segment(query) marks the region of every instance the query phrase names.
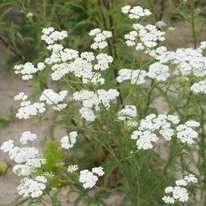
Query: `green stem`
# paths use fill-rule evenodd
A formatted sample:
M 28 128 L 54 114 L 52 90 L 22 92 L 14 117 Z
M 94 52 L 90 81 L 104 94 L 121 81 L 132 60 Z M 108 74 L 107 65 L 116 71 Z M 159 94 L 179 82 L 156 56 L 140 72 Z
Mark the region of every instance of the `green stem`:
M 147 97 L 146 108 L 146 115 L 147 117 L 149 107 L 151 100 L 152 90 L 153 92 L 154 86 L 154 79 L 152 79 L 149 92 Z
M 147 200 L 146 199 L 144 203 L 146 203 L 155 192 L 159 187 L 159 186 L 161 183 L 167 172 L 169 166 L 177 159 L 179 155 L 182 151 L 183 147 L 181 147 L 178 151 L 176 155 L 172 158 L 173 159 L 169 161 L 168 159 L 167 164 L 168 165 L 166 165 L 163 173 L 161 178 L 160 179 L 158 183 L 151 193 L 150 194 L 149 198 Z
M 192 29 L 193 38 L 194 44 L 194 49 L 196 49 L 197 45 L 197 38 L 195 29 L 194 16 L 194 11 L 192 11 L 191 23 Z
M 205 123 L 204 118 L 205 112 L 200 103 L 199 102 L 199 106 L 201 111 L 201 118 L 200 122 L 202 131 L 201 144 L 200 148 L 201 150 L 202 159 L 203 163 L 203 175 L 204 181 L 203 179 L 204 187 L 204 201 L 206 204 L 206 161 L 205 146 L 206 146 L 205 143 L 206 134 L 205 133 L 205 127 L 204 129 Z
M 141 204 L 141 191 L 140 182 L 139 175 L 137 169 L 135 171 L 136 182 L 137 184 L 137 205 L 140 206 Z M 135 160 L 136 162 L 135 158 L 134 158 L 133 157 L 134 164 L 133 162 L 134 166 L 136 164 Z M 134 156 L 135 157 L 135 154 Z

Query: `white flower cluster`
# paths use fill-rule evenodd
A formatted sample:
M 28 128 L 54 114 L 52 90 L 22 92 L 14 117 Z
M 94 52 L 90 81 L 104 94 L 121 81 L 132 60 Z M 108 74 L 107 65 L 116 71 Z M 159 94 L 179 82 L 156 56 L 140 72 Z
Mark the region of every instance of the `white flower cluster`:
M 172 186 L 165 188 L 165 193 L 172 193 L 172 196 L 164 196 L 162 199 L 165 203 L 170 204 L 174 204 L 177 200 L 184 203 L 184 202 L 188 201 L 189 197 L 187 189 L 185 187 L 189 184 L 187 183 L 193 182 L 191 183 L 196 183 L 198 182 L 196 177 L 192 174 L 189 175 L 184 177 L 184 179 L 178 180 L 176 182 L 176 186 L 172 187 Z
M 132 132 L 131 139 L 132 139 L 136 140 L 136 144 L 138 149 L 143 149 L 145 150 L 154 148 L 152 143 L 157 141 L 158 140 L 157 135 L 157 133 L 162 136 L 168 141 L 170 141 L 172 137 L 176 134 L 177 138 L 183 143 L 192 144 L 194 138 L 197 138 L 198 134 L 197 132 L 193 130 L 193 127 L 198 127 L 199 123 L 195 121 L 191 120 L 192 121 L 188 121 L 184 124 L 181 124 L 177 126 L 174 126 L 177 128 L 175 129 L 172 128 L 173 125 L 177 125 L 179 123 L 179 119 L 178 116 L 170 115 L 165 115 L 161 114 L 157 116 L 155 114 L 151 114 L 146 117 L 146 118 L 141 120 L 137 130 Z
M 108 45 L 107 40 L 108 38 L 112 37 L 112 33 L 109 31 L 104 31 L 100 32 L 102 31 L 98 28 L 96 28 L 92 30 L 89 33 L 89 35 L 94 37 L 94 41 L 95 41 L 91 46 L 92 49 L 103 49 Z
M 109 68 L 109 65 L 108 64 L 113 62 L 113 57 L 108 55 L 104 53 L 101 53 L 97 55 L 96 58 L 98 61 L 98 63 L 94 65 L 94 68 L 95 70 L 99 70 L 103 71 Z
M 160 31 L 153 25 L 147 24 L 149 25 L 144 26 L 140 24 L 133 24 L 134 31 L 132 31 L 128 34 L 125 35 L 126 42 L 127 46 L 135 46 L 136 44 L 136 49 L 137 51 L 147 49 L 147 48 L 150 49 L 155 47 L 158 45 L 158 41 L 164 41 L 165 39 L 164 34 L 166 33 L 161 31 Z M 137 39 L 139 40 L 137 44 Z
M 41 196 L 42 194 L 42 190 L 46 187 L 44 183 L 48 182 L 47 181 L 45 177 L 36 176 L 36 181 L 35 181 L 31 179 L 31 175 L 35 174 L 36 173 L 38 168 L 41 168 L 42 165 L 46 163 L 46 159 L 39 152 L 36 148 L 32 147 L 24 146 L 26 147 L 19 147 L 14 145 L 14 141 L 13 140 L 9 140 L 5 142 L 4 142 L 0 149 L 4 151 L 4 152 L 8 152 L 11 160 L 13 160 L 18 164 L 13 167 L 13 172 L 17 175 L 21 177 L 25 177 L 21 180 L 21 184 L 18 187 L 19 194 L 24 196 L 25 197 L 29 197 L 31 196 L 32 198 Z M 25 131 L 22 135 L 20 139 L 21 145 L 25 145 L 32 142 L 37 138 L 36 134 L 31 133 L 30 131 Z M 41 182 L 42 184 L 39 183 Z
M 25 63 L 23 66 L 23 64 L 17 65 L 14 66 L 15 74 L 20 74 L 22 75 L 22 79 L 24 80 L 28 80 L 33 79 L 33 75 L 39 71 L 41 71 L 45 68 L 45 64 L 41 62 L 40 61 L 37 65 L 37 68 L 35 68 L 33 64 L 30 62 Z
M 109 64 L 113 61 L 112 57 L 106 54 L 102 53 L 98 54 L 95 58 L 93 52 L 82 52 L 79 56 L 79 52 L 73 49 L 65 48 L 60 44 L 56 44 L 55 41 L 63 39 L 67 37 L 67 33 L 64 31 L 60 32 L 55 30 L 51 27 L 42 29 L 43 34 L 41 38 L 48 44 L 47 49 L 51 51 L 51 55 L 45 59 L 44 63 L 41 62 L 37 64 L 37 68 L 35 68 L 33 64 L 29 62 L 19 65 L 15 65 L 15 74 L 23 74 L 22 79 L 27 80 L 32 79 L 35 73 L 44 69 L 46 64 L 52 65 L 51 68 L 52 72 L 51 76 L 52 80 L 56 81 L 61 79 L 65 74 L 72 73 L 86 84 L 94 84 L 94 85 L 98 84 L 102 85 L 106 81 L 101 76 L 99 71 L 103 71 L 109 68 Z M 105 48 L 107 38 L 111 37 L 112 35 L 110 31 L 102 31 L 102 33 L 100 29 L 95 29 L 90 32 L 90 36 L 95 36 L 94 41 L 93 47 Z M 66 105 L 61 105 L 60 108 L 61 109 Z
M 202 93 L 206 94 L 206 80 L 202 80 L 202 81 L 197 82 L 199 83 L 195 83 L 191 86 L 190 90 L 195 94 Z
M 195 94 L 202 93 L 206 93 L 205 79 L 206 75 L 206 57 L 202 54 L 204 51 L 204 45 L 206 45 L 203 41 L 200 46 L 200 47 L 196 49 L 190 48 L 178 48 L 175 52 L 171 51 L 167 51 L 166 47 L 161 46 L 154 49 L 147 48 L 145 52 L 160 62 L 157 64 L 163 64 L 164 66 L 163 72 L 164 71 L 165 72 L 164 79 L 165 79 L 169 76 L 168 72 L 168 68 L 164 65 L 167 64 L 173 65 L 176 67 L 176 71 L 173 73 L 176 75 L 180 75 L 187 81 L 188 81 L 188 77 L 194 76 L 195 77 L 193 82 L 194 82 L 192 86 L 191 85 L 190 90 Z M 199 80 L 199 82 L 195 82 L 195 81 Z
M 22 135 L 20 139 L 20 143 L 23 145 L 29 144 L 27 143 L 29 142 L 33 142 L 35 139 L 36 141 L 37 135 L 32 133 L 29 131 L 25 131 Z
M 178 72 L 182 75 L 187 77 L 188 76 L 192 74 L 197 77 L 201 77 L 206 76 L 206 57 L 205 57 L 201 54 L 201 50 L 189 48 L 185 49 L 184 48 L 180 48 L 175 51 L 177 52 L 171 52 L 174 58 L 173 58 L 171 62 L 176 65 L 177 65 L 177 72 Z
M 199 127 L 200 126 L 199 122 L 198 122 L 191 120 L 192 121 L 188 121 L 184 124 L 181 124 L 176 128 L 177 132 L 177 137 L 182 143 L 193 144 L 194 142 L 194 138 L 195 140 L 198 136 L 198 133 L 192 129 L 195 127 Z
M 93 83 L 96 84 L 100 83 L 102 84 L 105 82 L 101 83 L 100 76 L 98 77 L 100 78 L 94 78 L 100 74 L 96 72 L 93 72 L 93 67 L 92 60 L 89 61 L 85 59 L 79 57 L 74 60 L 74 61 L 70 63 L 66 63 L 54 64 L 52 67 L 53 73 L 51 74 L 51 78 L 56 81 L 62 78 L 65 74 L 72 73 L 77 77 L 80 78 L 82 78 L 82 82 L 85 83 L 91 83 L 93 79 Z
M 55 175 L 50 172 L 43 172 L 42 175 L 43 176 L 49 179 L 53 178 L 54 176 Z
M 56 44 L 54 45 L 50 45 L 47 49 L 52 50 L 52 54 L 49 57 L 45 59 L 45 63 L 48 64 L 54 64 L 51 68 L 53 71 L 52 75 L 51 73 L 51 78 L 55 81 L 59 80 L 60 79 L 65 75 L 69 73 L 73 73 L 76 77 L 81 78 L 83 83 L 102 84 L 104 84 L 105 79 L 101 78 L 101 74 L 96 71 L 103 71 L 109 68 L 108 64 L 112 62 L 113 58 L 105 53 L 101 53 L 99 54 L 95 57 L 93 53 L 94 52 L 82 52 L 79 57 L 79 55 L 78 51 L 71 49 L 64 49 L 62 45 L 58 45 Z
M 46 184 L 47 180 L 44 176 L 37 176 L 34 181 L 31 179 L 26 177 L 26 178 L 21 179 L 21 184 L 17 187 L 17 191 L 18 189 L 20 195 L 23 195 L 23 197 L 28 198 L 26 197 L 36 198 L 42 195 L 43 194 L 43 190 L 46 188 Z
M 10 159 L 14 160 L 17 164 L 18 165 L 14 166 L 13 171 L 19 176 L 28 176 L 35 172 L 37 168 L 40 168 L 42 164 L 46 164 L 46 159 L 44 159 L 37 149 L 33 147 L 27 147 L 29 146 L 21 147 L 15 146 L 13 140 L 9 140 L 5 142 L 2 144 L 1 149 L 2 150 L 9 153 Z M 37 138 L 36 134 L 31 133 L 30 131 L 25 131 L 22 135 L 20 139 L 20 144 L 25 145 L 32 142 Z
M 206 41 L 202 41 L 201 43 L 200 41 L 200 46 L 198 47 L 202 50 L 204 50 L 206 47 Z
M 23 106 L 19 109 L 17 114 L 15 115 L 20 119 L 28 119 L 33 116 L 37 116 L 39 112 L 40 113 L 44 113 L 46 109 L 45 110 L 45 105 L 44 103 L 40 103 L 36 102 L 33 104 L 32 105 L 30 101 L 25 101 L 21 103 L 21 106 Z
M 164 21 L 160 20 L 161 21 L 157 21 L 155 25 L 157 28 L 161 29 L 167 26 L 167 25 Z
M 29 18 L 33 17 L 33 13 L 30 12 L 26 14 L 26 17 Z
M 131 127 L 136 127 L 138 124 L 136 120 L 135 121 L 135 117 L 137 117 L 137 111 L 136 106 L 132 105 L 125 105 L 125 109 L 124 107 L 119 113 L 118 111 L 117 118 L 119 120 L 125 121 L 128 126 Z
M 143 70 L 133 70 L 124 68 L 124 69 L 119 70 L 119 74 L 117 78 L 115 79 L 120 83 L 127 80 L 130 80 L 131 84 L 134 84 L 139 85 L 144 83 L 145 81 L 145 77 L 147 77 L 147 76 L 153 79 L 157 79 L 159 81 L 165 81 L 170 75 L 168 66 L 160 63 L 161 62 L 155 62 L 149 66 L 149 71 L 147 72 Z
M 26 96 L 24 92 L 20 92 L 19 94 L 14 97 L 14 100 L 19 101 L 26 101 L 28 98 L 27 94 Z
M 119 70 L 118 77 L 116 78 L 117 82 L 121 83 L 122 82 L 128 80 L 130 80 L 131 84 L 134 84 L 139 85 L 144 83 L 145 82 L 145 78 L 147 74 L 146 71 L 142 70 L 133 70 L 124 68 L 124 69 Z
M 51 89 L 45 89 L 42 93 L 42 95 L 40 97 L 40 101 L 44 101 L 47 103 L 45 104 L 53 105 L 54 110 L 58 110 L 59 111 L 63 109 L 68 105 L 66 104 L 59 103 L 61 102 L 65 99 L 68 92 L 67 90 L 62 90 L 64 91 L 59 92 L 59 94 L 55 92 Z
M 138 38 L 138 33 L 136 31 L 132 31 L 127 34 L 125 36 L 127 46 L 135 46 Z
M 13 98 L 16 100 L 21 101 L 21 108 L 19 109 L 17 114 L 15 115 L 20 119 L 28 119 L 33 116 L 37 116 L 39 112 L 40 113 L 44 113 L 46 109 L 44 103 L 40 103 L 36 102 L 32 104 L 30 101 L 27 101 L 28 97 L 27 95 L 26 95 L 22 92 L 21 92 Z
M 79 170 L 78 165 L 69 165 L 67 169 L 67 171 L 71 173 L 78 170 L 78 168 Z
M 86 189 L 88 188 L 92 188 L 96 183 L 98 180 L 98 176 L 103 176 L 104 174 L 103 168 L 101 167 L 96 167 L 92 169 L 92 172 L 86 169 L 87 170 L 81 170 L 80 173 L 79 182 L 83 183 L 83 187 Z
M 69 135 L 64 136 L 61 140 L 61 147 L 65 149 L 68 149 L 73 147 L 76 142 L 76 138 L 78 134 L 77 133 L 76 131 L 73 131 L 69 133 Z
M 48 44 L 54 44 L 55 41 L 61 40 L 65 39 L 68 35 L 66 31 L 60 31 L 62 32 L 56 31 L 55 31 L 53 27 L 48 27 L 50 28 L 44 28 L 42 31 L 43 35 L 41 36 L 41 40 L 43 40 Z
M 149 70 L 147 74 L 147 76 L 153 79 L 157 79 L 159 81 L 165 81 L 170 75 L 169 71 L 169 67 L 166 65 L 164 65 L 159 62 L 156 62 L 154 63 L 149 66 Z
M 55 44 L 53 45 L 49 45 L 47 48 L 47 49 L 52 51 L 51 55 L 45 59 L 45 63 L 48 64 L 59 63 L 63 62 L 67 62 L 73 60 L 79 56 L 79 52 L 76 50 L 71 49 L 67 48 L 63 49 L 65 48 L 60 44 Z M 56 70 L 57 69 L 52 67 L 52 70 Z
M 145 52 L 165 66 L 166 64 L 169 65 L 174 65 L 176 68 L 176 72 L 175 70 L 174 75 L 179 75 L 183 77 L 182 79 L 188 81 L 188 77 L 192 77 L 191 76 L 195 77 L 193 80 L 193 85 L 191 85 L 190 90 L 195 94 L 202 93 L 206 93 L 206 85 L 205 87 L 206 79 L 205 81 L 206 73 L 206 58 L 203 54 L 206 43 L 205 42 L 201 42 L 200 47 L 196 49 L 190 48 L 178 48 L 175 52 L 171 51 L 167 51 L 166 47 L 161 46 L 156 48 L 157 49 L 151 49 L 147 48 Z M 168 68 L 165 67 L 166 74 L 165 79 L 168 77 L 168 71 L 167 73 Z M 195 81 L 200 81 L 198 82 Z
M 174 27 L 170 27 L 169 26 L 168 31 L 173 32 L 177 29 Z
M 94 109 L 97 111 L 101 110 L 100 109 L 100 105 L 103 104 L 105 108 L 109 108 L 110 106 L 110 101 L 113 101 L 119 94 L 119 92 L 115 89 L 110 89 L 107 91 L 101 89 L 94 93 L 93 91 L 83 90 L 79 91 L 81 92 L 75 92 L 73 95 L 73 99 L 76 101 L 82 101 L 83 105 L 83 106 L 80 110 L 81 116 L 88 121 L 94 121 L 96 117 L 92 109 Z
M 144 52 L 148 54 L 156 60 L 163 64 L 167 64 L 170 63 L 171 60 L 174 59 L 174 53 L 167 51 L 167 48 L 164 46 L 158 46 L 160 47 L 149 49 L 149 48 Z
M 152 13 L 147 9 L 143 9 L 143 8 L 139 6 L 134 6 L 132 9 L 130 5 L 125 5 L 127 6 L 122 7 L 122 11 L 124 14 L 128 14 L 129 18 L 132 19 L 138 19 L 142 17 L 146 17 L 151 15 Z
M 205 84 L 206 80 L 205 81 L 206 75 L 206 57 L 201 53 L 203 52 L 205 47 L 204 48 L 205 43 L 203 41 L 200 46 L 200 48 L 194 49 L 190 48 L 186 49 L 177 49 L 177 50 L 174 55 L 175 56 L 173 60 L 172 61 L 173 64 L 177 65 L 177 69 L 176 73 L 178 73 L 182 75 L 183 77 L 187 77 L 191 75 L 194 75 L 200 81 L 193 84 L 190 88 L 191 91 L 195 93 L 194 94 L 202 93 L 206 93 L 206 88 Z

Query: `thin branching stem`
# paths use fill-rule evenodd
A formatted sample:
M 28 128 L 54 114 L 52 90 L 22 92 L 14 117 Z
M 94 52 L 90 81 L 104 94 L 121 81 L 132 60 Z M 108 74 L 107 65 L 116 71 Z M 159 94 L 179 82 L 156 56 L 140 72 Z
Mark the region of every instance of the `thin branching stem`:
M 203 171 L 203 175 L 204 191 L 204 201 L 206 201 L 206 155 L 205 150 L 206 152 L 205 147 L 206 147 L 205 142 L 206 135 L 205 130 L 205 120 L 204 115 L 205 117 L 205 111 L 200 103 L 199 102 L 199 106 L 201 113 L 201 117 L 200 121 L 202 132 L 201 139 L 201 143 L 200 141 L 201 147 L 200 146 L 201 150 L 202 159 Z

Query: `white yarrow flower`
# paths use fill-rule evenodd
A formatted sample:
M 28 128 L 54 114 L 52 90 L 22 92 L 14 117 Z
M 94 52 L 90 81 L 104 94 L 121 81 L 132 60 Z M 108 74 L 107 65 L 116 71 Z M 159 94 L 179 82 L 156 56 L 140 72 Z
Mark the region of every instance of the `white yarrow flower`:
M 75 131 L 71 132 L 70 131 L 69 135 L 64 136 L 61 140 L 61 147 L 65 149 L 68 149 L 73 147 L 76 142 L 77 132 Z
M 198 181 L 196 177 L 194 176 L 196 175 L 190 174 L 186 176 L 185 175 L 184 179 L 187 183 L 191 183 L 190 182 L 194 183 L 198 183 Z
M 12 140 L 7 140 L 9 141 L 5 141 L 1 147 L 1 150 L 3 150 L 3 152 L 10 152 L 14 147 L 14 141 Z
M 103 168 L 101 167 L 96 167 L 92 169 L 92 172 L 86 169 L 81 171 L 80 172 L 79 182 L 83 183 L 83 186 L 85 189 L 94 187 L 94 186 L 98 180 L 98 176 L 103 176 L 104 174 Z
M 99 176 L 103 176 L 105 174 L 102 167 L 94 167 L 96 168 L 92 168 L 92 173 L 97 174 Z
M 195 176 L 191 174 L 189 175 L 184 177 L 184 179 L 178 180 L 175 183 L 177 184 L 174 187 L 170 186 L 166 188 L 165 189 L 165 193 L 172 193 L 172 196 L 165 196 L 161 199 L 166 203 L 169 204 L 173 204 L 173 203 L 178 201 L 183 203 L 187 201 L 188 201 L 189 197 L 187 189 L 185 188 L 191 180 L 191 182 L 197 183 L 197 180 Z
M 125 5 L 127 6 L 122 7 L 122 13 L 128 14 L 130 9 L 131 9 L 131 6 L 129 5 Z
M 37 171 L 33 168 L 27 165 L 22 164 L 18 164 L 13 167 L 13 172 L 18 176 L 25 176 L 23 177 L 27 176 L 30 176 L 31 174 L 36 172 Z
M 103 49 L 108 45 L 107 40 L 108 38 L 112 37 L 112 33 L 109 31 L 104 31 L 100 32 L 102 31 L 98 28 L 94 29 L 89 32 L 89 35 L 93 37 L 94 38 L 94 42 L 91 46 L 91 48 L 95 50 L 99 48 L 99 49 Z
M 28 18 L 33 17 L 33 13 L 30 12 L 26 14 L 27 19 Z
M 153 79 L 157 79 L 159 81 L 166 81 L 166 80 L 170 75 L 169 71 L 169 67 L 166 65 L 164 65 L 158 62 L 156 62 L 152 64 L 149 67 L 149 73 L 148 71 L 147 76 Z
M 15 99 L 13 100 L 26 101 L 28 98 L 28 96 L 23 93 L 25 92 L 21 92 L 13 98 Z
M 21 144 L 24 145 L 28 144 L 28 142 L 33 142 L 37 137 L 37 135 L 32 133 L 29 131 L 25 131 L 22 135 L 20 139 Z
M 40 180 L 39 182 L 37 177 L 37 180 L 33 180 L 28 178 L 23 178 L 25 179 L 21 179 L 21 183 L 17 188 L 18 191 L 20 195 L 23 195 L 23 197 L 28 198 L 26 197 L 36 198 L 42 195 L 43 193 L 43 191 L 46 187 L 45 183 L 42 183 Z
M 67 169 L 67 171 L 71 173 L 78 170 L 79 169 L 78 165 L 69 165 Z

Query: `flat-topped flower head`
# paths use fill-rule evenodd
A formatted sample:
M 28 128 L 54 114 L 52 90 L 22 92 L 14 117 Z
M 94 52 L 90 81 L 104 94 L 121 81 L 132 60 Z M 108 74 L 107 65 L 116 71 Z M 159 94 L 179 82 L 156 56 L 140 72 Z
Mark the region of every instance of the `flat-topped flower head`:
M 36 102 L 32 104 L 30 103 L 32 102 L 28 101 L 26 102 L 22 102 L 21 105 L 22 107 L 19 109 L 17 114 L 15 115 L 20 119 L 28 119 L 34 116 L 36 116 L 40 113 L 44 113 L 46 109 L 44 103 L 40 103 Z
M 94 167 L 96 168 L 92 168 L 92 173 L 97 174 L 99 176 L 103 176 L 105 174 L 102 167 Z
M 134 6 L 133 8 L 129 5 L 125 5 L 127 6 L 122 7 L 122 11 L 123 13 L 128 15 L 130 19 L 138 19 L 142 17 L 146 17 L 151 15 L 152 14 L 148 9 L 144 9 L 140 6 Z
M 109 89 L 108 91 L 101 89 L 99 90 L 97 90 L 96 93 L 92 91 L 84 90 L 78 91 L 73 94 L 73 99 L 76 101 L 82 101 L 83 106 L 80 110 L 80 114 L 81 113 L 83 118 L 84 118 L 88 121 L 94 121 L 96 117 L 96 116 L 92 110 L 93 108 L 97 111 L 101 110 L 100 109 L 100 106 L 102 103 L 107 110 L 110 106 L 110 101 L 113 101 L 118 95 L 119 97 L 119 92 L 115 89 Z
M 30 12 L 26 14 L 27 19 L 28 18 L 32 18 L 33 17 L 33 13 Z
M 26 198 L 31 197 L 31 198 L 35 198 L 40 197 L 43 193 L 43 191 L 46 187 L 46 182 L 47 182 L 46 178 L 41 176 L 37 176 L 35 179 L 35 180 L 29 178 L 25 178 L 21 179 L 21 183 L 17 188 L 19 194 Z
M 14 166 L 12 170 L 13 170 L 13 171 L 16 175 L 21 177 L 22 176 L 24 177 L 29 176 L 36 172 L 37 171 L 33 168 L 27 165 L 23 164 L 18 164 Z
M 198 183 L 198 181 L 196 177 L 194 176 L 196 175 L 190 174 L 186 176 L 185 175 L 184 180 L 188 183 Z
M 9 141 L 5 141 L 1 147 L 0 149 L 4 151 L 2 152 L 8 152 L 14 148 L 14 141 L 12 140 L 7 140 Z
M 20 92 L 19 94 L 14 97 L 14 100 L 22 101 L 26 101 L 28 98 L 28 96 L 23 93 L 25 92 Z
M 157 28 L 161 29 L 167 26 L 167 25 L 164 21 L 160 20 L 162 21 L 157 21 L 155 25 Z
M 122 13 L 128 14 L 131 8 L 131 6 L 129 5 L 125 5 L 127 6 L 122 7 Z
M 65 39 L 68 35 L 66 31 L 60 31 L 62 32 L 56 31 L 55 31 L 53 27 L 48 27 L 50 28 L 44 28 L 42 31 L 43 35 L 41 36 L 41 40 L 45 41 L 48 44 L 54 44 L 56 41 Z
M 67 171 L 71 173 L 78 170 L 79 169 L 78 165 L 69 165 L 67 169 Z
M 178 201 L 183 203 L 188 201 L 189 197 L 189 194 L 186 188 L 189 182 L 197 183 L 197 181 L 196 177 L 192 174 L 189 175 L 184 177 L 184 179 L 177 180 L 175 181 L 176 185 L 176 186 L 173 187 L 171 186 L 165 188 L 165 193 L 170 194 L 168 193 L 172 193 L 171 196 L 164 196 L 162 199 L 165 203 L 170 204 L 174 204 L 175 201 L 177 203 Z
M 34 75 L 35 74 L 39 71 L 41 71 L 46 67 L 44 63 L 43 62 L 39 62 L 36 67 L 30 62 L 28 62 L 23 65 L 24 64 L 16 65 L 14 66 L 15 74 L 19 74 L 22 75 L 22 79 L 24 80 L 28 80 L 33 79 Z
M 98 180 L 98 176 L 103 176 L 104 174 L 103 168 L 101 167 L 96 167 L 92 169 L 92 172 L 88 170 L 87 169 L 83 170 L 80 171 L 79 182 L 83 183 L 83 187 L 86 189 L 94 187 L 94 186 Z
M 198 133 L 192 128 L 200 126 L 199 122 L 192 120 L 187 121 L 185 124 L 178 124 L 180 121 L 178 117 L 178 116 L 162 114 L 158 115 L 158 116 L 154 114 L 150 114 L 143 119 L 141 119 L 139 124 L 137 130 L 133 131 L 131 138 L 132 139 L 136 140 L 136 144 L 138 149 L 149 149 L 153 148 L 153 144 L 152 143 L 156 142 L 158 139 L 156 133 L 158 132 L 160 136 L 162 136 L 165 140 L 169 141 L 171 140 L 173 135 L 176 134 L 176 136 L 182 143 L 191 144 L 195 141 L 193 140 L 198 137 Z M 175 128 L 173 127 L 175 124 Z
M 83 187 L 86 189 L 94 187 L 94 186 L 98 180 L 98 177 L 88 170 L 84 170 L 80 171 L 80 173 L 79 182 L 83 183 Z
M 158 139 L 156 135 L 157 134 L 155 134 L 148 130 L 149 131 L 134 131 L 131 136 L 131 140 L 132 139 L 136 140 L 136 144 L 138 149 L 141 149 L 146 150 L 151 149 L 153 148 L 153 144 L 152 143 L 156 142 Z
M 181 124 L 177 126 L 177 137 L 182 143 L 193 144 L 194 142 L 194 138 L 195 140 L 198 136 L 198 133 L 190 126 L 187 125 L 194 125 L 193 128 L 194 126 L 195 128 L 195 124 L 197 128 L 199 126 L 198 122 L 193 121 L 195 122 L 194 124 L 190 121 L 191 122 L 186 122 L 185 124 Z
M 193 93 L 197 95 L 197 94 L 202 93 L 206 94 L 206 80 L 201 80 L 203 81 L 200 81 L 196 83 L 193 84 L 190 88 L 190 89 Z
M 169 71 L 169 67 L 166 65 L 160 63 L 160 62 L 156 62 L 154 63 L 149 66 L 149 70 L 147 74 L 147 76 L 153 79 L 155 79 L 159 81 L 166 81 L 167 79 L 170 75 Z
M 75 131 L 71 132 L 70 131 L 69 135 L 64 136 L 61 140 L 61 144 L 62 148 L 67 149 L 72 148 L 76 142 L 77 132 Z
M 91 48 L 95 50 L 98 49 L 103 49 L 108 45 L 107 40 L 108 38 L 112 37 L 112 32 L 104 30 L 105 31 L 102 31 L 98 28 L 96 28 L 92 30 L 89 33 L 89 35 L 93 37 L 94 38 L 94 42 L 91 46 Z
M 133 118 L 137 116 L 137 111 L 136 106 L 132 105 L 125 105 L 125 109 L 124 107 L 119 113 L 118 111 L 118 119 L 121 120 L 125 120 L 129 118 L 129 119 Z
M 37 137 L 37 135 L 33 133 L 32 133 L 29 131 L 25 131 L 22 135 L 20 139 L 21 144 L 24 145 L 28 144 L 28 142 L 33 142 Z
M 45 104 L 53 105 L 54 110 L 58 110 L 59 111 L 63 109 L 68 105 L 66 104 L 61 103 L 66 97 L 66 96 L 68 92 L 67 90 L 62 90 L 61 92 L 57 93 L 55 92 L 51 89 L 45 89 L 42 93 L 42 95 L 40 97 L 40 101 L 44 101 L 47 103 Z
M 90 37 L 91 36 L 95 36 L 99 33 L 101 33 L 101 29 L 97 28 L 94 29 L 89 32 Z
M 135 119 L 136 116 L 137 118 L 137 111 L 136 106 L 132 105 L 125 105 L 125 109 L 124 107 L 121 111 L 119 111 L 117 115 L 117 119 L 124 121 L 126 122 L 124 123 L 126 123 L 128 127 L 135 127 L 139 124 L 138 123 Z
M 133 70 L 125 68 L 124 68 L 120 70 L 119 71 L 117 79 L 116 77 L 117 82 L 121 83 L 121 82 L 129 80 L 132 83 L 130 84 L 134 84 L 139 85 L 144 83 L 145 81 L 145 77 L 147 76 L 147 72 L 143 70 Z

